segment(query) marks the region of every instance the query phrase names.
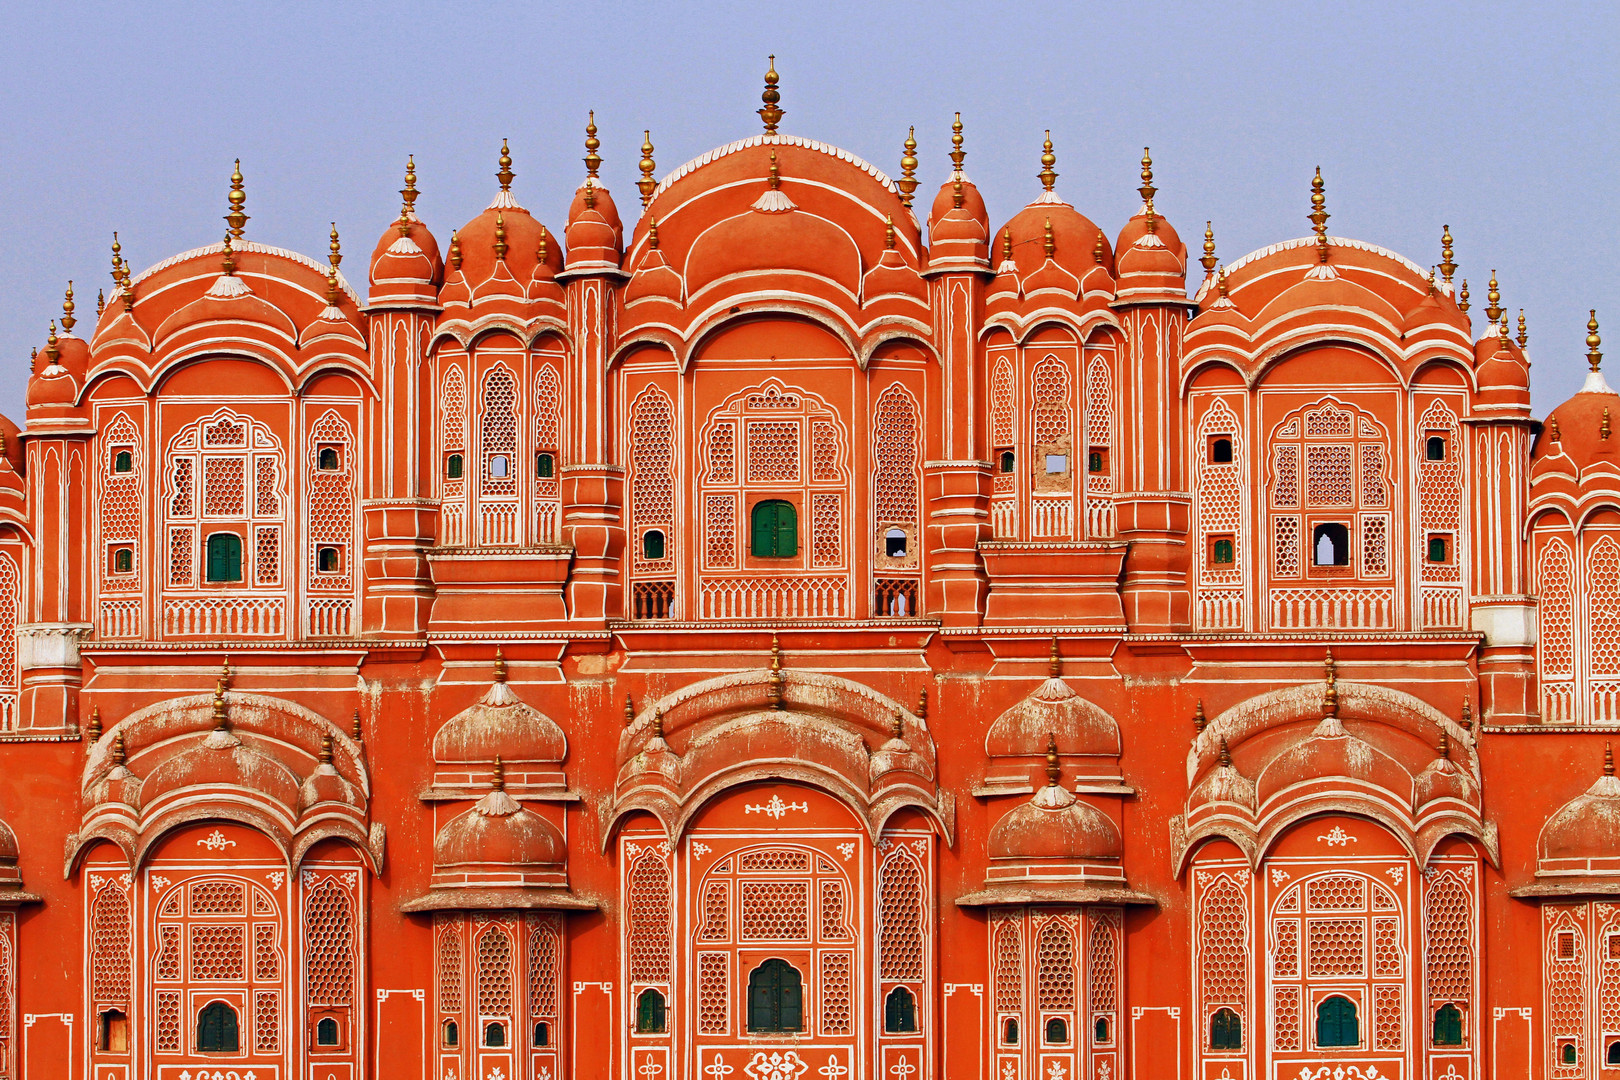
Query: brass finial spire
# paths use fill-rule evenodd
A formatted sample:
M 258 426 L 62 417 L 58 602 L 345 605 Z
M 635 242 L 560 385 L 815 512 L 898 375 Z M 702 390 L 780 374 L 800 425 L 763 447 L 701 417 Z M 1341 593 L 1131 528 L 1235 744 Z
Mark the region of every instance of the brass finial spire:
M 222 271 L 225 276 L 234 276 L 236 265 L 231 234 L 228 229 L 223 240 Z
M 771 190 L 776 190 L 780 188 L 780 172 L 775 148 L 773 147 L 770 153 L 770 163 L 769 170 L 768 185 Z
M 904 728 L 903 713 L 901 709 L 897 708 L 893 711 L 891 719 L 890 730 L 892 738 L 896 740 L 902 740 L 904 736 Z
M 1330 648 L 1328 648 L 1324 662 L 1325 680 L 1323 703 L 1323 709 L 1324 717 L 1336 717 L 1338 693 L 1336 683 L 1336 664 Z
M 1055 253 L 1055 244 L 1051 221 L 1049 217 L 1044 220 L 1044 234 L 1043 247 L 1045 255 L 1049 258 Z
M 105 308 L 105 299 L 103 290 L 98 289 L 96 312 L 98 319 L 103 315 Z
M 1043 151 L 1040 159 L 1042 168 L 1038 174 L 1045 192 L 1052 192 L 1058 175 L 1054 169 L 1056 159 L 1053 150 L 1053 144 L 1050 137 L 1050 129 L 1045 132 Z
M 634 704 L 632 696 L 627 692 L 625 696 L 625 724 L 627 727 L 633 724 L 635 716 Z
M 1320 261 L 1327 263 L 1328 248 L 1326 224 L 1331 215 L 1325 210 L 1325 186 L 1319 165 L 1311 184 L 1311 202 L 1312 210 L 1308 217 L 1316 234 Z
M 1498 322 L 1497 330 L 1502 349 L 1505 349 L 1509 341 L 1509 326 L 1505 309 Z
M 1438 743 L 1438 753 L 1440 758 L 1449 760 L 1451 756 L 1451 749 L 1449 735 L 1445 728 L 1441 727 Z
M 48 364 L 55 365 L 58 361 L 60 352 L 56 321 L 52 319 L 49 324 L 46 352 L 48 359 Z
M 1095 238 L 1092 252 L 1094 263 L 1099 266 L 1103 264 L 1106 245 L 1106 239 L 1100 228 Z
M 227 683 L 227 678 L 221 677 L 216 683 L 212 706 L 212 717 L 215 731 L 225 730 L 228 726 L 228 716 L 225 695 Z
M 657 228 L 657 220 L 655 216 L 650 216 L 647 237 L 650 249 L 657 250 L 659 246 L 659 240 Z
M 351 737 L 357 743 L 363 741 L 363 727 L 360 707 L 356 706 L 353 711 L 351 722 Z
M 404 186 L 400 191 L 402 198 L 402 209 L 401 213 L 402 221 L 407 221 L 415 217 L 414 205 L 419 195 L 416 185 L 417 179 L 414 166 L 414 154 L 408 156 L 404 180 Z
M 450 240 L 450 251 L 449 249 L 450 262 L 453 269 L 459 270 L 462 264 L 463 257 L 460 244 L 458 231 L 453 231 Z
M 1151 219 L 1154 213 L 1153 199 L 1157 189 L 1153 182 L 1153 175 L 1152 162 L 1149 148 L 1144 146 L 1144 153 L 1141 162 L 1141 175 L 1142 185 L 1137 189 L 1143 200 L 1145 210 Z
M 1224 265 L 1218 269 L 1216 280 L 1218 295 L 1221 299 L 1229 299 L 1228 292 L 1228 285 Z
M 1449 225 L 1444 225 L 1442 239 L 1442 259 L 1439 268 L 1444 281 L 1447 285 L 1451 284 L 1457 265 L 1454 260 L 1453 239 L 1449 231 Z
M 334 220 L 329 233 L 329 263 L 334 271 L 338 268 L 342 260 L 341 246 L 339 233 Z
M 1457 303 L 1460 311 L 1466 314 L 1470 308 L 1468 282 L 1465 278 L 1462 283 Z
M 781 664 L 779 640 L 777 633 L 773 631 L 771 645 L 771 652 L 769 682 L 767 694 L 772 709 L 779 711 L 783 709 L 783 680 L 781 670 Z
M 1049 786 L 1058 786 L 1061 774 L 1055 734 L 1049 733 L 1045 756 L 1045 771 Z
M 548 255 L 548 247 L 549 233 L 545 226 L 541 225 L 540 232 L 540 236 L 537 256 L 539 263 L 543 264 L 547 261 Z
M 338 231 L 333 221 L 329 237 L 329 271 L 327 275 L 327 306 L 336 306 L 340 293 L 338 282 L 338 267 L 342 260 L 341 247 Z
M 505 791 L 504 761 L 501 755 L 496 755 L 493 765 L 491 780 L 491 790 Z
M 1527 323 L 1524 309 L 1520 308 L 1517 323 L 1518 330 L 1516 339 L 1522 352 L 1527 349 L 1528 341 Z
M 117 730 L 114 735 L 112 747 L 112 761 L 115 767 L 125 765 L 127 759 L 126 754 L 125 736 L 123 730 Z
M 1500 305 L 1501 298 L 1496 275 L 1496 270 L 1492 269 L 1488 285 L 1487 298 L 1488 303 L 1485 312 L 1488 320 L 1492 323 L 1496 323 L 1502 315 L 1503 310 Z
M 764 124 L 764 130 L 767 135 L 777 135 L 777 128 L 784 114 L 784 110 L 779 105 L 781 95 L 778 89 L 779 77 L 774 67 L 774 54 L 769 57 L 769 67 L 764 80 L 764 90 L 762 94 L 763 106 L 757 111 Z
M 92 743 L 98 741 L 102 734 L 102 723 L 98 706 L 93 707 L 86 734 L 88 740 Z
M 1204 731 L 1207 726 L 1208 721 L 1202 699 L 1201 698 L 1196 701 L 1194 713 L 1194 721 L 1195 727 L 1198 732 Z
M 663 719 L 663 715 L 661 707 L 655 707 L 652 722 L 652 737 L 662 740 L 665 733 Z
M 1590 309 L 1586 341 L 1588 348 L 1588 359 L 1590 370 L 1595 373 L 1600 370 L 1602 357 L 1601 346 L 1601 338 L 1599 332 L 1599 325 L 1595 315 L 1595 309 Z
M 31 348 L 29 367 L 29 372 L 31 376 L 36 370 L 37 364 L 38 348 Z
M 1607 741 L 1605 743 L 1603 773 L 1606 776 L 1615 776 L 1615 771 L 1614 761 L 1611 743 Z
M 1561 442 L 1561 430 L 1556 415 L 1549 417 L 1548 430 L 1550 440 L 1555 443 Z
M 895 231 L 892 215 L 886 215 L 885 219 L 886 227 L 886 233 L 885 244 L 886 250 L 894 250 L 896 246 Z
M 1432 266 L 1428 275 L 1427 292 L 1428 296 L 1434 296 L 1437 294 L 1436 281 L 1436 269 Z
M 919 702 L 916 710 L 916 714 L 919 720 L 926 720 L 928 711 L 928 689 L 926 685 L 919 690 Z
M 240 170 L 240 160 L 236 159 L 231 177 L 231 185 L 228 198 L 230 209 L 224 219 L 228 226 L 232 238 L 239 240 L 243 238 L 245 224 L 250 218 L 244 211 L 246 197 L 244 186 L 244 178 Z
M 597 178 L 602 159 L 598 152 L 601 144 L 597 136 L 598 130 L 594 122 L 594 110 L 589 110 L 585 144 L 587 153 L 584 159 L 587 170 L 587 177 L 593 179 Z
M 498 644 L 496 648 L 493 665 L 493 681 L 497 683 L 505 683 L 507 679 L 507 668 L 503 653 L 502 647 Z
M 512 169 L 512 159 L 509 151 L 508 140 L 503 138 L 503 141 L 498 161 L 499 169 L 496 175 L 502 192 L 508 192 L 515 175 Z
M 1004 228 L 1002 240 L 1002 258 L 1003 262 L 1012 260 L 1012 237 L 1010 225 Z
M 121 254 L 121 245 L 116 231 L 114 231 L 112 246 L 111 275 L 115 285 L 123 285 L 124 264 Z
M 641 147 L 641 157 L 637 165 L 641 174 L 636 185 L 640 193 L 643 207 L 647 207 L 658 184 L 654 176 L 656 165 L 653 157 L 654 147 L 650 140 L 650 130 L 644 130 L 644 141 Z
M 63 313 L 61 321 L 63 333 L 71 333 L 73 328 L 77 321 L 74 315 L 75 307 L 73 284 L 70 279 L 67 284 L 63 306 Z
M 1229 750 L 1227 739 L 1223 734 L 1219 740 L 1218 758 L 1220 765 L 1224 768 L 1230 768 L 1232 765 L 1232 759 Z
M 964 129 L 959 110 L 952 124 L 951 149 L 949 155 L 953 164 L 953 179 L 960 181 L 963 177 L 963 165 L 965 158 L 963 131 Z
M 1048 668 L 1049 678 L 1055 679 L 1061 677 L 1062 669 L 1062 663 L 1059 650 L 1059 639 L 1055 634 L 1051 639 L 1049 647 Z
M 509 248 L 506 237 L 503 213 L 497 212 L 494 248 L 497 260 L 504 260 Z
M 333 742 L 331 733 L 327 732 L 322 735 L 319 757 L 319 762 L 324 765 L 331 765 L 333 760 Z
M 912 125 L 903 144 L 903 154 L 901 160 L 901 177 L 896 186 L 900 189 L 902 206 L 912 207 L 914 193 L 918 185 L 915 175 L 919 162 L 916 153 L 918 146 L 915 137 L 915 129 Z
M 1611 433 L 1610 414 L 1610 409 L 1605 407 L 1602 415 L 1600 427 L 1600 439 L 1606 441 L 1609 437 Z
M 1203 255 L 1200 260 L 1208 275 L 1213 273 L 1218 262 L 1216 255 L 1216 246 L 1212 226 L 1212 221 L 1207 221 L 1203 247 Z
M 1460 723 L 1464 730 L 1471 735 L 1473 728 L 1473 721 L 1471 704 L 1471 700 L 1465 697 L 1462 708 Z

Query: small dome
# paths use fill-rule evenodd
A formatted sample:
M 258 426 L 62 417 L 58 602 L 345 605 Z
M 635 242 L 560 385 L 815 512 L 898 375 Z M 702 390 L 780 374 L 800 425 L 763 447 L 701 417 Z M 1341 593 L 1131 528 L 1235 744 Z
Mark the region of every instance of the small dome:
M 1620 866 L 1620 778 L 1614 776 L 1612 758 L 1606 746 L 1604 773 L 1583 793 L 1558 810 L 1547 822 L 1542 830 L 1538 847 L 1543 870 L 1582 870 L 1596 868 L 1598 864 L 1607 863 L 1610 870 Z
M 1540 458 L 1561 453 L 1568 456 L 1577 469 L 1584 469 L 1599 462 L 1620 470 L 1620 395 L 1608 386 L 1599 369 L 1590 372 L 1581 390 L 1552 411 L 1533 447 L 1532 458 Z
M 164 794 L 188 787 L 208 787 L 256 791 L 290 808 L 298 805 L 301 786 L 297 778 L 285 765 L 268 754 L 243 743 L 231 732 L 222 728 L 213 731 L 200 743 L 161 762 L 143 779 L 141 802 L 148 806 Z
M 1414 807 L 1420 809 L 1426 804 L 1439 799 L 1453 799 L 1472 804 L 1477 804 L 1477 788 L 1470 773 L 1451 759 L 1449 745 L 1443 744 L 1441 752 L 1414 780 Z
M 689 249 L 683 275 L 691 297 L 710 284 L 731 276 L 769 270 L 796 272 L 827 278 L 853 296 L 859 295 L 863 265 L 860 251 L 850 234 L 828 219 L 800 209 L 780 189 L 769 188 L 747 212 L 722 220 L 695 240 Z
M 1041 285 L 1030 279 L 1050 263 L 1074 278 L 1076 294 L 1080 282 L 1099 264 L 1112 272 L 1114 258 L 1105 236 L 1091 220 L 1051 192 L 1046 193 L 1017 213 L 1000 232 L 1004 239 L 1010 229 L 1012 256 L 1027 296 Z
M 623 228 L 615 205 L 607 188 L 592 176 L 578 189 L 570 208 L 566 228 L 567 262 L 569 266 L 611 264 L 616 270 L 622 259 Z
M 988 854 L 991 859 L 1030 861 L 1062 861 L 1083 862 L 1120 859 L 1122 852 L 1122 840 L 1118 829 L 1106 814 L 1082 801 L 1054 782 L 1041 789 L 1031 801 L 1014 809 L 1002 817 L 992 829 L 988 841 Z
M 981 194 L 973 183 L 962 177 L 949 180 L 942 186 L 934 201 L 929 220 L 929 233 L 934 258 L 986 258 L 989 235 L 988 212 Z
M 649 223 L 649 248 L 626 285 L 622 295 L 626 306 L 645 300 L 657 300 L 680 304 L 684 296 L 684 283 L 679 275 L 669 264 L 663 253 L 657 245 L 656 223 Z
M 418 289 L 429 290 L 443 281 L 443 264 L 437 243 L 430 230 L 413 216 L 396 222 L 382 234 L 372 255 L 369 274 L 373 301 L 414 292 Z
M 491 762 L 498 758 L 511 762 L 561 762 L 567 754 L 566 736 L 556 722 L 520 700 L 506 681 L 504 660 L 497 656 L 495 680 L 480 700 L 445 723 L 433 737 L 434 762 Z
M 1256 807 L 1256 790 L 1254 782 L 1243 775 L 1232 762 L 1225 743 L 1222 738 L 1219 764 L 1194 788 L 1189 802 L 1194 803 L 1232 803 L 1253 811 Z
M 320 761 L 316 769 L 300 786 L 299 810 L 303 811 L 324 804 L 339 804 L 363 810 L 366 806 L 356 788 L 337 771 L 332 762 L 332 745 L 330 735 L 323 736 Z
M 1059 662 L 1054 656 L 1051 675 L 1029 695 L 1003 713 L 994 721 L 986 735 L 986 753 L 992 757 L 1036 756 L 1045 753 L 1049 739 L 1055 739 L 1058 754 L 1118 756 L 1121 751 L 1119 727 L 1113 718 L 1099 707 L 1076 694 L 1058 674 Z
M 1277 755 L 1262 770 L 1256 785 L 1257 795 L 1261 802 L 1294 785 L 1332 778 L 1356 780 L 1384 790 L 1409 804 L 1413 795 L 1413 781 L 1410 773 L 1393 758 L 1346 731 L 1336 715 L 1328 715 L 1313 730 L 1310 735 Z
M 869 771 L 870 778 L 874 785 L 884 777 L 894 773 L 908 773 L 921 777 L 930 776 L 929 766 L 912 747 L 905 737 L 903 716 L 898 712 L 894 716 L 891 738 L 884 742 L 872 755 Z
M 480 869 L 522 873 L 561 873 L 566 859 L 566 845 L 561 833 L 545 819 L 525 809 L 502 789 L 496 788 L 483 797 L 475 806 L 454 818 L 439 830 L 434 842 L 434 875 L 477 873 Z

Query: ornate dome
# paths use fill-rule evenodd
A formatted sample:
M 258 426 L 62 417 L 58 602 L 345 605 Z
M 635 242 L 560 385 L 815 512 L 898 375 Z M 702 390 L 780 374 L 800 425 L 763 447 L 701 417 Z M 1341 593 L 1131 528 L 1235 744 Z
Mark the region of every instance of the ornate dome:
M 536 762 L 561 763 L 567 756 L 567 738 L 557 723 L 521 700 L 507 682 L 505 660 L 497 650 L 493 683 L 479 701 L 447 721 L 434 736 L 433 753 L 436 764 L 471 763 L 490 763 L 498 758 L 510 762 Z
M 1548 820 L 1541 833 L 1537 848 L 1542 871 L 1604 871 L 1620 874 L 1620 777 L 1616 777 L 1612 751 L 1606 743 L 1603 772 L 1585 792 L 1564 805 Z
M 1078 799 L 1070 792 L 1054 782 L 1049 782 L 1031 800 L 1004 815 L 991 830 L 988 842 L 988 854 L 991 859 L 1088 862 L 1100 860 L 1118 860 L 1122 854 L 1122 839 L 1117 827 L 1103 812 Z
M 1615 430 L 1620 424 L 1620 395 L 1608 385 L 1602 374 L 1600 344 L 1594 312 L 1588 324 L 1589 363 L 1590 370 L 1580 391 L 1552 411 L 1532 449 L 1532 458 L 1537 460 L 1566 454 L 1577 473 L 1598 464 L 1620 472 L 1620 431 Z
M 563 269 L 562 249 L 542 223 L 516 202 L 511 192 L 511 183 L 515 176 L 507 143 L 503 141 L 498 178 L 501 187 L 491 205 L 454 233 L 455 243 L 452 261 L 466 285 L 475 300 L 491 292 L 510 293 L 514 299 L 524 299 L 527 283 L 534 277 L 542 245 L 546 250 L 546 260 L 553 274 Z M 508 281 L 512 283 L 502 290 L 500 283 Z
M 482 873 L 502 873 L 520 876 L 530 883 L 564 884 L 565 880 L 566 845 L 561 833 L 545 819 L 529 811 L 506 793 L 499 775 L 492 790 L 473 807 L 454 818 L 438 831 L 434 844 L 434 879 L 444 876 L 468 877 Z
M 576 193 L 569 210 L 566 229 L 567 264 L 570 269 L 590 268 L 619 270 L 622 257 L 623 227 L 611 194 L 598 178 L 598 170 L 602 160 L 597 152 L 600 146 L 593 111 L 586 130 L 586 155 L 587 177 Z
M 415 214 L 414 204 L 419 194 L 415 186 L 414 157 L 408 160 L 404 186 L 401 190 L 403 202 L 399 219 L 385 230 L 374 249 L 370 264 L 370 299 L 373 304 L 406 301 L 435 302 L 437 285 L 443 280 L 443 264 L 435 237 Z
M 1119 756 L 1121 749 L 1119 726 L 1112 717 L 1099 707 L 1076 694 L 1060 676 L 1061 666 L 1054 643 L 1049 662 L 1049 677 L 1026 697 L 1005 711 L 991 724 L 985 739 L 986 753 L 992 757 L 1031 757 L 1044 753 L 1050 739 L 1055 738 L 1059 755 Z

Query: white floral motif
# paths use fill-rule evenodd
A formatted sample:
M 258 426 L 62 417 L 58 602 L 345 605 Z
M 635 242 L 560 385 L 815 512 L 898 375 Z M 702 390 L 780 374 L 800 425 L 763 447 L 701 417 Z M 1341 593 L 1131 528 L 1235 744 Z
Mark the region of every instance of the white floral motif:
M 99 875 L 95 874 L 91 874 L 89 878 L 93 891 L 99 891 L 105 880 Z
M 664 1071 L 664 1065 L 649 1055 L 637 1069 L 638 1075 L 648 1080 L 656 1080 L 656 1077 Z
M 1351 842 L 1359 842 L 1359 838 L 1347 833 L 1341 826 L 1335 825 L 1328 833 L 1318 836 L 1318 841 L 1324 841 L 1330 846 L 1344 846 Z
M 1370 1065 L 1364 1070 L 1358 1066 L 1340 1067 L 1324 1066 L 1313 1072 L 1308 1066 L 1301 1069 L 1298 1080 L 1352 1080 L 1385 1080 L 1374 1065 Z
M 1098 1080 L 1111 1080 L 1112 1072 L 1111 1063 L 1105 1060 L 1099 1063 L 1097 1072 Z M 1230 1080 L 1229 1075 L 1224 1080 Z
M 703 1068 L 704 1074 L 717 1080 L 721 1080 L 734 1071 L 734 1067 L 724 1062 L 720 1054 L 716 1053 L 711 1064 Z
M 744 1069 L 745 1074 L 753 1080 L 797 1080 L 809 1067 L 794 1050 L 783 1052 L 772 1052 L 768 1055 L 763 1051 L 756 1052 L 753 1058 Z
M 1017 1071 L 1015 1063 L 1009 1060 L 1003 1062 L 1002 1071 L 1002 1080 L 1016 1080 Z
M 506 1080 L 506 1075 L 500 1066 L 494 1066 L 492 1070 L 485 1075 L 485 1080 Z
M 849 1073 L 850 1069 L 839 1060 L 837 1054 L 830 1054 L 826 1065 L 822 1066 L 818 1071 L 820 1075 L 827 1077 L 831 1080 L 838 1080 Z
M 856 845 L 853 842 L 837 844 L 837 848 L 840 852 L 846 861 L 850 860 L 854 853 Z
M 775 820 L 780 820 L 790 809 L 808 813 L 809 809 L 807 803 L 785 803 L 778 794 L 773 794 L 770 800 L 763 805 L 746 805 L 744 809 L 746 814 L 758 812 L 766 814 Z
M 691 853 L 694 858 L 700 859 L 712 850 L 709 846 L 701 842 L 694 841 L 691 845 Z
M 1391 877 L 1392 881 L 1397 885 L 1401 884 L 1404 876 L 1404 867 L 1396 865 L 1389 868 L 1385 871 L 1387 875 Z
M 274 871 L 267 875 L 272 884 L 276 889 L 280 889 L 285 879 L 285 872 L 278 871 Z
M 918 1070 L 909 1058 L 903 1057 L 897 1059 L 889 1072 L 890 1076 L 896 1077 L 900 1080 L 906 1080 Z
M 1066 1068 L 1061 1062 L 1055 1061 L 1050 1061 L 1048 1067 L 1047 1076 L 1048 1080 L 1065 1080 L 1068 1074 Z
M 1288 872 L 1279 868 L 1273 868 L 1271 872 L 1273 884 L 1279 884 L 1289 879 L 1291 876 Z
M 152 885 L 154 889 L 161 891 L 169 884 L 169 879 L 160 875 L 153 875 L 150 879 Z
M 197 841 L 199 845 L 216 852 L 228 846 L 236 846 L 236 841 L 227 839 L 221 830 L 216 829 L 208 836 Z

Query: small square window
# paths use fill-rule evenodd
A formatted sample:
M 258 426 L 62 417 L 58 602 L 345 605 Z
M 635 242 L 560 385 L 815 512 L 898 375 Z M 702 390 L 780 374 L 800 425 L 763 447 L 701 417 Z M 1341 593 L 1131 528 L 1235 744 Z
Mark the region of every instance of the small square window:
M 1045 459 L 1045 470 L 1048 475 L 1054 475 L 1066 473 L 1069 468 L 1069 460 L 1067 454 L 1046 454 Z
M 133 546 L 122 545 L 112 548 L 111 553 L 111 572 L 117 574 L 129 574 L 134 572 L 133 557 Z
M 341 466 L 342 455 L 337 445 L 330 444 L 318 446 L 317 463 L 319 471 L 338 471 Z
M 907 553 L 908 538 L 905 530 L 898 527 L 891 527 L 885 533 L 885 556 L 891 558 L 904 558 Z
M 320 573 L 334 573 L 341 572 L 342 567 L 341 548 L 331 545 L 317 547 L 317 568 Z
M 1608 960 L 1620 959 L 1620 933 L 1612 933 L 1606 936 L 1606 949 Z
M 450 479 L 462 479 L 464 472 L 464 458 L 460 453 L 448 454 L 445 460 L 445 478 Z
M 1555 948 L 1557 958 L 1561 960 L 1574 960 L 1576 956 L 1576 940 L 1574 931 L 1561 931 L 1556 936 Z
M 1209 443 L 1209 461 L 1213 464 L 1225 464 L 1232 463 L 1234 459 L 1233 443 L 1230 437 L 1224 436 L 1212 437 Z
M 1108 469 L 1108 452 L 1106 448 L 1098 447 L 1092 447 L 1088 453 L 1087 460 L 1088 473 L 1097 474 L 1107 473 Z
M 1316 525 L 1313 530 L 1311 555 L 1313 565 L 1320 567 L 1346 567 L 1350 565 L 1350 546 L 1348 526 L 1344 523 L 1331 522 Z
M 1424 460 L 1434 462 L 1446 461 L 1448 457 L 1448 440 L 1444 434 L 1432 432 L 1425 438 Z
M 1432 564 L 1449 564 L 1452 560 L 1452 537 L 1448 534 L 1430 534 L 1427 541 L 1426 550 L 1427 561 Z
M 510 465 L 508 457 L 503 454 L 495 454 L 490 456 L 488 464 L 488 473 L 491 478 L 505 478 L 509 475 Z
M 1005 474 L 1014 472 L 1015 456 L 1013 450 L 1001 450 L 998 458 L 999 466 L 999 471 Z
M 536 457 L 536 478 L 547 479 L 554 477 L 555 467 L 555 457 L 549 453 L 539 453 Z
M 118 448 L 113 455 L 113 473 L 128 473 L 133 472 L 133 452 L 126 448 Z
M 1235 566 L 1235 534 L 1211 534 L 1208 539 L 1208 564 L 1213 568 L 1230 568 Z

